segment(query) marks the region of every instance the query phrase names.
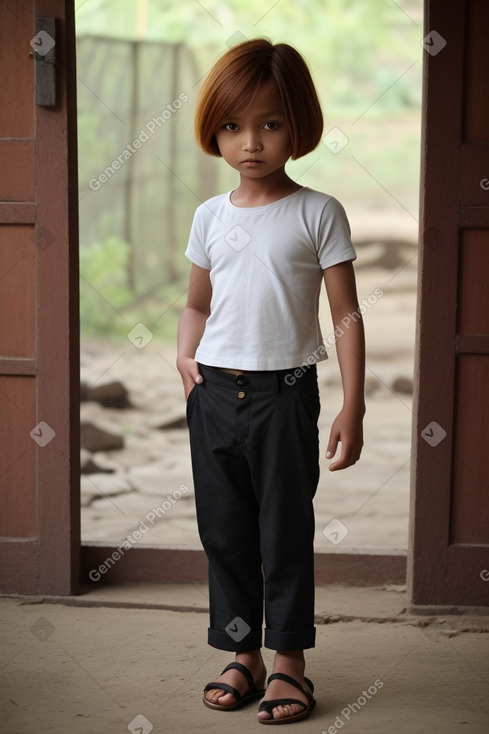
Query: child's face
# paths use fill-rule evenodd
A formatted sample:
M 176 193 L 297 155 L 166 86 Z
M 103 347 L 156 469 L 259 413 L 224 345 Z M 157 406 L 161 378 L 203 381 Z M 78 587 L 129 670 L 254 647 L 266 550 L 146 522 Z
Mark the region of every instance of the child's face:
M 261 86 L 257 92 L 251 105 L 246 101 L 217 131 L 216 138 L 221 154 L 227 163 L 245 177 L 260 179 L 283 169 L 292 152 L 292 143 L 276 82 L 272 79 Z

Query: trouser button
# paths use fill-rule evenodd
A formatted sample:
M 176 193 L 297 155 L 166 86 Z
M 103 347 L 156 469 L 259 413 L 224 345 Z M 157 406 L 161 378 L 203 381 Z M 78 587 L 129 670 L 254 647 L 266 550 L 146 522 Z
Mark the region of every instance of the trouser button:
M 244 391 L 240 391 L 237 393 L 237 397 L 240 399 L 242 399 L 246 397 L 246 392 Z

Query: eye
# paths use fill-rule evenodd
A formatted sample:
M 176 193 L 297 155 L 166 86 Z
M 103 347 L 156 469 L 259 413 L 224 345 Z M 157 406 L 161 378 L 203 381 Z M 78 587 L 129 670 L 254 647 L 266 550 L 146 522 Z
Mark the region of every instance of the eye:
M 232 122 L 229 122 L 224 125 L 224 129 L 231 131 L 235 131 L 238 130 L 238 126 L 236 123 Z
M 279 123 L 275 121 L 269 121 L 265 123 L 264 127 L 266 130 L 273 131 L 278 129 L 279 125 Z

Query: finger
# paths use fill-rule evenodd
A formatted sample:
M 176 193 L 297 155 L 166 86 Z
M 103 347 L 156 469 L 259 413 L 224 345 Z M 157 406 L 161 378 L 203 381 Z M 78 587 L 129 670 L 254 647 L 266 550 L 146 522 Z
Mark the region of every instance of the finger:
M 353 462 L 346 459 L 341 459 L 340 457 L 340 459 L 329 466 L 329 471 L 336 471 L 341 470 L 347 468 L 356 462 Z
M 348 465 L 347 460 L 348 452 L 348 448 L 347 444 L 343 441 L 339 441 L 341 448 L 340 455 L 336 461 L 329 465 L 329 471 L 336 471 L 340 469 L 344 468 Z
M 346 460 L 339 459 L 339 460 L 333 463 L 328 467 L 331 472 L 337 471 L 346 468 L 350 465 Z
M 200 374 L 198 364 L 195 360 L 193 364 L 191 370 L 189 370 L 189 374 L 192 379 L 195 383 L 199 384 L 203 382 L 203 376 Z
M 329 471 L 336 471 L 344 469 L 354 465 L 358 461 L 359 457 L 359 452 L 352 448 L 350 449 L 342 444 L 342 449 L 340 457 L 338 460 L 329 466 Z
M 186 374 L 183 377 L 184 384 L 186 389 L 190 390 L 197 384 L 201 384 L 203 381 L 203 377 L 199 371 L 197 367 L 188 370 Z
M 197 369 L 188 370 L 186 377 L 183 378 L 185 398 L 187 400 L 190 393 L 196 384 L 200 384 L 204 381 L 203 377 Z
M 336 453 L 338 447 L 339 439 L 338 434 L 331 432 L 330 434 L 329 441 L 327 446 L 326 455 L 326 459 L 332 459 Z

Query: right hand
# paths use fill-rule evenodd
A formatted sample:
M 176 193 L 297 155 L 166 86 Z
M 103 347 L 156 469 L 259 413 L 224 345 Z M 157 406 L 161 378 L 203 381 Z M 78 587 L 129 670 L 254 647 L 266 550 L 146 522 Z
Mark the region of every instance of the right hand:
M 199 384 L 203 382 L 203 378 L 199 371 L 198 364 L 195 359 L 188 357 L 184 357 L 177 359 L 177 368 L 180 373 L 182 379 L 185 397 L 186 401 L 189 394 L 196 384 Z

